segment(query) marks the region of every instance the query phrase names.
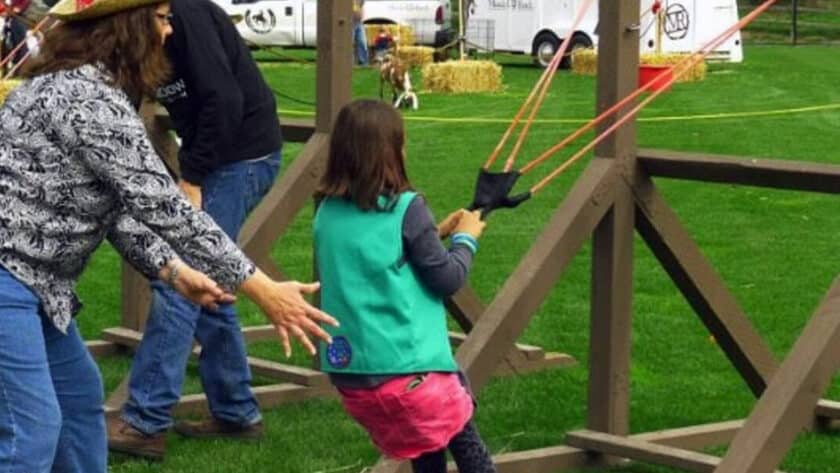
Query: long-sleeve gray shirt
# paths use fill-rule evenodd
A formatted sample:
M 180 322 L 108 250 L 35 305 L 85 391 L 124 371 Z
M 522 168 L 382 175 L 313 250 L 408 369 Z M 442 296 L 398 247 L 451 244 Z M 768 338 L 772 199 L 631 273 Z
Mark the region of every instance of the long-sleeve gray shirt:
M 473 257 L 472 252 L 465 245 L 455 245 L 447 249 L 442 243 L 438 235 L 437 227 L 429 209 L 421 196 L 417 196 L 409 205 L 405 214 L 402 227 L 402 235 L 406 260 L 417 270 L 420 279 L 432 292 L 442 298 L 451 296 L 464 285 Z
M 91 64 L 76 69 L 47 74 L 26 81 L 10 94 L 0 110 L 0 265 L 39 295 L 45 313 L 62 332 L 80 306 L 74 291 L 77 280 L 95 250 L 106 236 L 122 256 L 148 277 L 154 277 L 167 262 L 178 255 L 228 289 L 234 289 L 255 270 L 252 263 L 205 213 L 195 210 L 178 189 L 152 148 L 140 118 L 123 92 L 109 84 L 107 74 Z

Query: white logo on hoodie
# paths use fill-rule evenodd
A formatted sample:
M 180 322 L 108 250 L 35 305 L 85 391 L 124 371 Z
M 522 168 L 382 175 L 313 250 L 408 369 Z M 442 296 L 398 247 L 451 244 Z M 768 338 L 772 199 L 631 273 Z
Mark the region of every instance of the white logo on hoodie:
M 176 81 L 163 86 L 157 89 L 156 96 L 159 101 L 165 103 L 171 103 L 180 99 L 186 99 L 188 95 L 186 85 L 183 79 L 178 79 Z

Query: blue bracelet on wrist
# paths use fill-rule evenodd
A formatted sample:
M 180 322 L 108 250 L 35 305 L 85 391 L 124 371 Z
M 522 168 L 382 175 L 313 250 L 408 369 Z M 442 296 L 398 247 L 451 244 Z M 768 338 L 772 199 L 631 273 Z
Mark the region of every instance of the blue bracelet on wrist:
M 471 235 L 467 233 L 456 233 L 451 236 L 450 242 L 451 240 L 452 245 L 459 245 L 466 246 L 473 255 L 478 251 L 479 246 L 477 240 Z

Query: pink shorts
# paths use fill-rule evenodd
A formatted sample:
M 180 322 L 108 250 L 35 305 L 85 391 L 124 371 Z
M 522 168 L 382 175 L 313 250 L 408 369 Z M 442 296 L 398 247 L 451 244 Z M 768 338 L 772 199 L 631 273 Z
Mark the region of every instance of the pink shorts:
M 414 459 L 424 453 L 436 451 L 445 448 L 453 437 L 461 431 L 472 416 L 474 407 L 471 397 L 461 383 L 457 373 L 439 373 L 431 372 L 418 384 L 416 375 L 403 376 L 389 381 L 373 389 L 340 389 L 343 404 L 348 413 L 367 430 L 373 442 L 385 455 L 399 460 Z

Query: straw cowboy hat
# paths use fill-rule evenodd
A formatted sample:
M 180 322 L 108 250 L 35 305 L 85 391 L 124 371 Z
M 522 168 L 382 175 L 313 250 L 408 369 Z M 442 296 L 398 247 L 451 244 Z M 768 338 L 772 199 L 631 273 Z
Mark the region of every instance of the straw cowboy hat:
M 61 0 L 50 9 L 49 15 L 64 21 L 74 21 L 92 19 L 147 5 L 161 3 L 166 0 Z

